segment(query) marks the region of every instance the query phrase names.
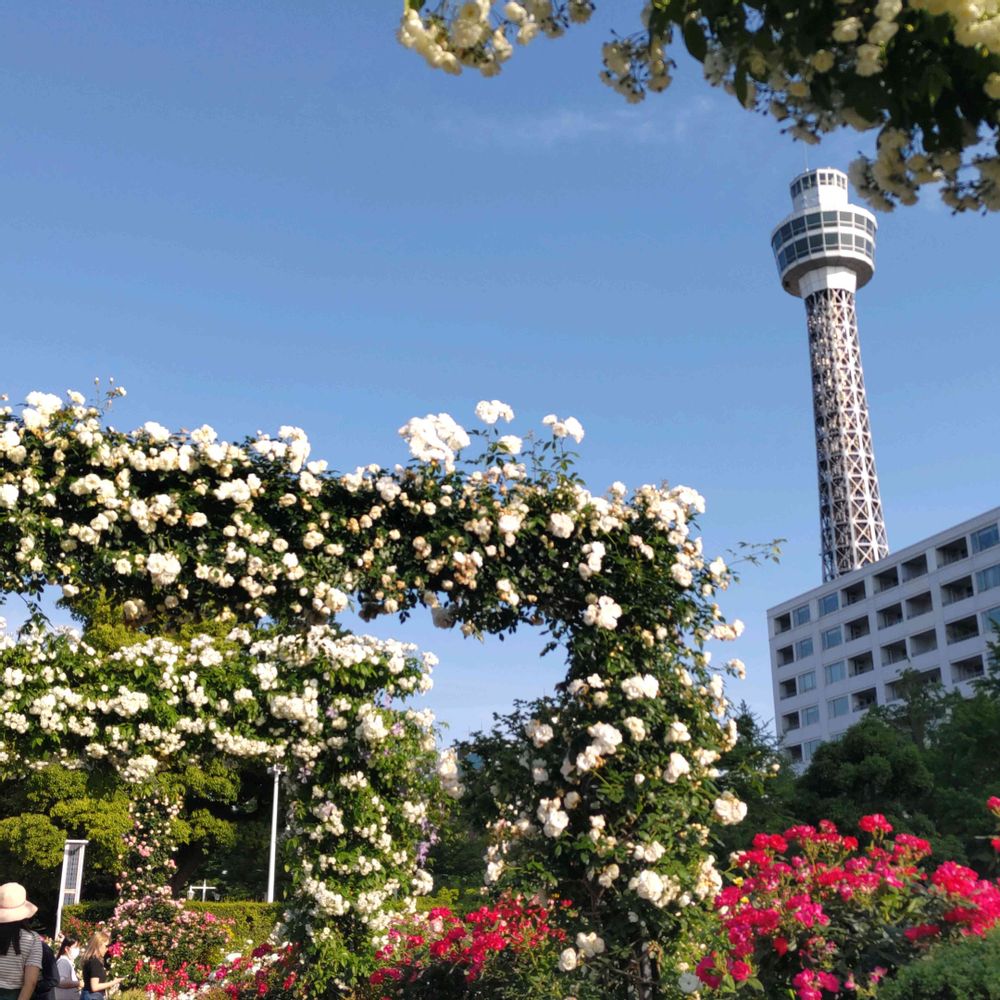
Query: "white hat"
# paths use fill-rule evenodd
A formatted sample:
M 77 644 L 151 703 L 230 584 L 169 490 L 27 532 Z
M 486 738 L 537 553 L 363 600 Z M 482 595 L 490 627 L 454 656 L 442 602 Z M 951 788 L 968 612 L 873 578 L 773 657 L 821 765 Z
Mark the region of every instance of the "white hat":
M 25 887 L 17 883 L 12 882 L 0 885 L 0 923 L 12 923 L 28 919 L 36 914 L 38 907 L 27 900 Z

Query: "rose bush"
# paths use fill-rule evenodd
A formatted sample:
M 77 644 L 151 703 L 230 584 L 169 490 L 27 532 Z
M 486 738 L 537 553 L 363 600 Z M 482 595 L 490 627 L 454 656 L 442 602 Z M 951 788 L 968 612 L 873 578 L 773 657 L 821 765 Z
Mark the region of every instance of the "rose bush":
M 557 978 L 558 958 L 567 934 L 552 921 L 558 916 L 559 903 L 530 903 L 521 898 L 507 896 L 460 916 L 445 908 L 436 908 L 414 916 L 390 929 L 388 943 L 378 954 L 379 966 L 369 979 L 370 990 L 363 994 L 378 1000 L 444 1000 L 451 998 L 541 996 L 537 974 L 550 982 Z
M 892 838 L 892 828 L 882 815 L 865 816 L 858 825 L 871 841 L 862 849 L 857 837 L 841 834 L 830 822 L 791 828 L 783 834 L 757 834 L 752 849 L 736 855 L 735 866 L 739 873 L 715 900 L 725 944 L 698 963 L 697 977 L 708 989 L 731 993 L 746 982 L 768 991 L 792 991 L 801 1000 L 821 1000 L 826 996 L 876 997 L 880 981 L 921 953 L 930 943 L 970 935 L 982 935 L 1000 923 L 1000 884 L 980 878 L 974 871 L 948 860 L 929 872 L 922 865 L 932 852 L 929 842 L 901 832 Z
M 568 671 L 551 711 L 517 736 L 530 764 L 500 799 L 504 812 L 493 827 L 497 882 L 552 871 L 557 882 L 586 888 L 573 934 L 596 934 L 606 941 L 607 958 L 579 963 L 587 975 L 604 976 L 607 997 L 652 988 L 697 912 L 690 902 L 713 893 L 717 878 L 709 845 L 713 825 L 738 821 L 745 806 L 715 790 L 713 762 L 736 739 L 723 689 L 723 673 L 710 668 L 709 642 L 738 636 L 742 625 L 726 623 L 715 597 L 732 579 L 722 559 L 708 560 L 694 529 L 705 502 L 691 488 L 613 485 L 606 496 L 595 496 L 575 477 L 565 445 L 584 436 L 578 420 L 551 415 L 543 421 L 551 436 L 529 442 L 495 428 L 513 415 L 500 401 L 482 401 L 476 412 L 488 429 L 470 433 L 445 414 L 412 419 L 401 430 L 415 461 L 390 470 L 372 464 L 341 475 L 312 459 L 306 434 L 293 426 L 237 444 L 222 442 L 210 426 L 175 434 L 152 420 L 130 433 L 114 430 L 82 397 L 32 393 L 19 414 L 7 406 L 0 415 L 0 587 L 30 596 L 53 584 L 84 625 L 83 635 L 35 627 L 0 642 L 0 769 L 53 760 L 116 768 L 141 791 L 163 764 L 214 755 L 281 765 L 289 810 L 285 850 L 292 881 L 284 933 L 301 948 L 303 974 L 316 992 L 366 973 L 392 922 L 433 886 L 420 864 L 441 791 L 460 795 L 462 778 L 454 752 L 437 759 L 431 714 L 407 707 L 406 699 L 427 689 L 434 659 L 400 643 L 346 633 L 335 620 L 354 600 L 363 617 L 407 614 L 423 605 L 441 626 L 460 625 L 466 635 L 538 625 L 567 653 Z M 110 601 L 123 610 L 136 642 L 106 653 L 87 643 L 88 610 Z M 630 858 L 606 887 L 613 858 Z M 470 460 L 459 455 L 475 438 L 482 447 Z

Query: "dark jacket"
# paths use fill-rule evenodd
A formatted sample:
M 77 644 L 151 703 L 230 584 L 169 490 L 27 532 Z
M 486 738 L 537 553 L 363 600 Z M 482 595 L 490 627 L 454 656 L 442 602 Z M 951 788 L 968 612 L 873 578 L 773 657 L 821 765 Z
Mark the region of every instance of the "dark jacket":
M 42 964 L 38 982 L 32 1000 L 54 1000 L 54 990 L 59 984 L 59 974 L 55 955 L 47 942 L 42 940 Z

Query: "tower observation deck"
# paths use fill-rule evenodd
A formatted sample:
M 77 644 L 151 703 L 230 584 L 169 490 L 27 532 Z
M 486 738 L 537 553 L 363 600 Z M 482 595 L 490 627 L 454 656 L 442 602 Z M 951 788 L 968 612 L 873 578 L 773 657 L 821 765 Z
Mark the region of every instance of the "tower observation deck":
M 868 210 L 849 204 L 847 176 L 839 170 L 824 168 L 801 173 L 791 184 L 793 211 L 773 231 L 771 241 L 782 285 L 787 292 L 805 300 L 811 365 L 818 472 L 823 578 L 825 582 L 886 556 L 888 548 L 878 484 L 860 352 L 855 303 L 856 290 L 868 283 L 874 272 L 875 217 Z

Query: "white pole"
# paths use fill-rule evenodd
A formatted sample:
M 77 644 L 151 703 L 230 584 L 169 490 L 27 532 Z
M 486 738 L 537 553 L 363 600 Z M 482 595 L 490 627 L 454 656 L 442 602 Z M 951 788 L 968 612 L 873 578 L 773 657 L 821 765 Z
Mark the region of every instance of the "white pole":
M 55 932 L 55 937 L 58 938 L 61 928 L 61 920 L 66 883 L 68 854 L 69 850 L 69 842 L 64 843 L 64 851 L 57 906 L 57 910 Z
M 279 799 L 279 783 L 282 770 L 278 764 L 269 769 L 274 776 L 271 833 L 269 855 L 268 883 L 266 901 L 270 903 L 274 902 L 275 880 L 276 847 L 277 835 Z

